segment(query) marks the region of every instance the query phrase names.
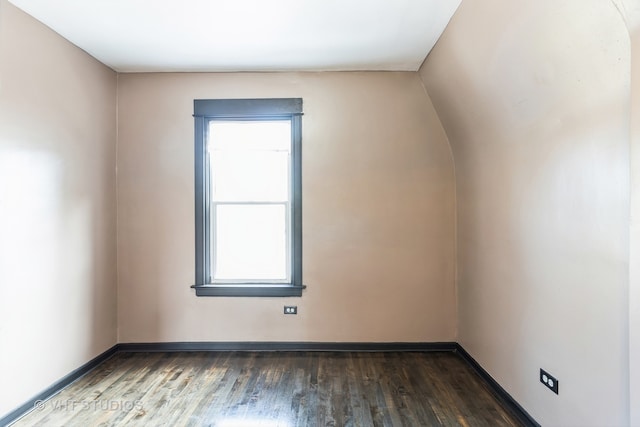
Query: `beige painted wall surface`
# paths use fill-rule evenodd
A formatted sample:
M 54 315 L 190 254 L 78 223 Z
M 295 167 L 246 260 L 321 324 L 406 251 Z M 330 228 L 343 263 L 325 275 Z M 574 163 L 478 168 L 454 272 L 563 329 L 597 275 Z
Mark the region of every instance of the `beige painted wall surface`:
M 629 263 L 630 267 L 629 290 L 629 340 L 630 382 L 630 426 L 640 426 L 640 0 L 616 0 L 619 10 L 624 17 L 630 34 L 631 48 L 631 127 L 630 150 L 631 180 L 631 213 L 630 236 L 630 256 Z
M 453 227 L 454 192 L 452 163 L 446 137 L 416 73 L 303 73 L 299 74 L 131 74 L 119 76 L 118 218 L 119 342 L 182 341 L 379 341 L 449 341 L 455 339 L 455 314 Z M 304 98 L 303 137 L 303 267 L 306 290 L 301 298 L 197 298 L 189 287 L 194 280 L 193 100 L 200 98 L 252 98 L 256 97 L 300 97 Z M 283 316 L 283 304 L 298 304 L 298 316 Z
M 636 28 L 631 35 L 632 59 L 632 90 L 631 94 L 632 114 L 631 167 L 632 176 L 631 185 L 631 200 L 632 204 L 631 211 L 632 220 L 631 224 L 630 283 L 629 299 L 630 303 L 630 371 L 631 390 L 630 394 L 631 410 L 631 425 L 640 425 L 640 28 Z
M 0 418 L 62 377 L 116 343 L 115 195 L 115 114 L 116 74 L 4 0 L 0 0 L 0 379 Z
M 487 0 L 464 2 L 420 71 L 451 143 L 455 161 L 457 187 L 459 340 L 472 355 L 542 425 L 584 426 L 629 424 L 628 359 L 629 117 L 629 39 L 624 23 L 612 3 L 595 0 L 547 0 L 529 1 Z M 560 379 L 560 395 L 554 394 L 537 381 L 541 366 Z
M 631 414 L 631 425 L 640 426 L 640 7 L 639 2 L 635 2 L 636 6 L 630 27 L 632 64 L 631 69 L 631 163 L 631 208 L 630 261 L 630 289 L 629 293 L 630 311 L 630 322 L 629 326 L 630 332 L 630 392 Z

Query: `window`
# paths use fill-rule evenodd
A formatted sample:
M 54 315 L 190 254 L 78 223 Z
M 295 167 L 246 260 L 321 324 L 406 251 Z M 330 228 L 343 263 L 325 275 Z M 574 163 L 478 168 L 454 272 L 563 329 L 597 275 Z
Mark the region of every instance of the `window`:
M 195 201 L 196 283 L 194 287 L 198 296 L 300 296 L 302 292 L 301 197 L 301 130 L 302 98 L 280 99 L 227 99 L 194 101 L 195 135 Z

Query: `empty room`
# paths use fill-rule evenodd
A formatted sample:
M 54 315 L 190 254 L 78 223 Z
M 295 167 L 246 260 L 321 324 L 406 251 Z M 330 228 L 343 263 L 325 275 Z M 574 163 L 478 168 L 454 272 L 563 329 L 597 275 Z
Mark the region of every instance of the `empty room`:
M 216 426 L 221 427 L 368 426 L 640 426 L 640 0 L 270 0 L 109 0 L 0 0 L 0 426 Z

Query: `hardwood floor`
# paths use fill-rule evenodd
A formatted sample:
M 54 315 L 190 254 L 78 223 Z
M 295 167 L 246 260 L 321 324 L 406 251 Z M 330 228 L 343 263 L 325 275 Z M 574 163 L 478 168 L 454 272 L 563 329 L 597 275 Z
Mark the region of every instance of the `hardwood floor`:
M 515 426 L 521 425 L 493 396 L 481 379 L 454 353 L 266 352 L 182 352 L 178 353 L 118 353 L 47 401 L 41 402 L 12 426 L 216 426 L 220 427 L 367 426 Z

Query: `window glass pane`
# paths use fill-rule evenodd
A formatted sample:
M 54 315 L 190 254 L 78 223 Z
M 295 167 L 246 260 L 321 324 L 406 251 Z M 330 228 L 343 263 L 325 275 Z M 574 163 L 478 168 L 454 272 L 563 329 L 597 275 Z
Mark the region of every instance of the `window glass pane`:
M 215 244 L 215 263 L 214 280 L 256 280 L 260 279 L 287 281 L 286 205 L 282 204 L 275 205 L 215 205 L 216 211 L 216 224 L 214 232 Z
M 213 174 L 212 181 L 212 196 L 214 201 L 264 201 L 269 202 L 288 201 L 289 195 L 289 153 L 280 151 L 236 150 L 217 150 L 212 152 L 211 161 Z
M 287 151 L 290 149 L 291 135 L 291 120 L 263 121 L 256 120 L 252 121 L 222 121 L 214 120 L 209 122 L 209 133 L 210 147 L 217 150 L 230 149 L 236 150 L 241 149 L 278 150 L 283 150 Z
M 289 197 L 289 169 L 291 138 L 291 122 L 282 121 L 211 121 L 209 131 L 209 151 L 213 174 L 212 179 L 212 196 L 214 201 L 287 201 Z

